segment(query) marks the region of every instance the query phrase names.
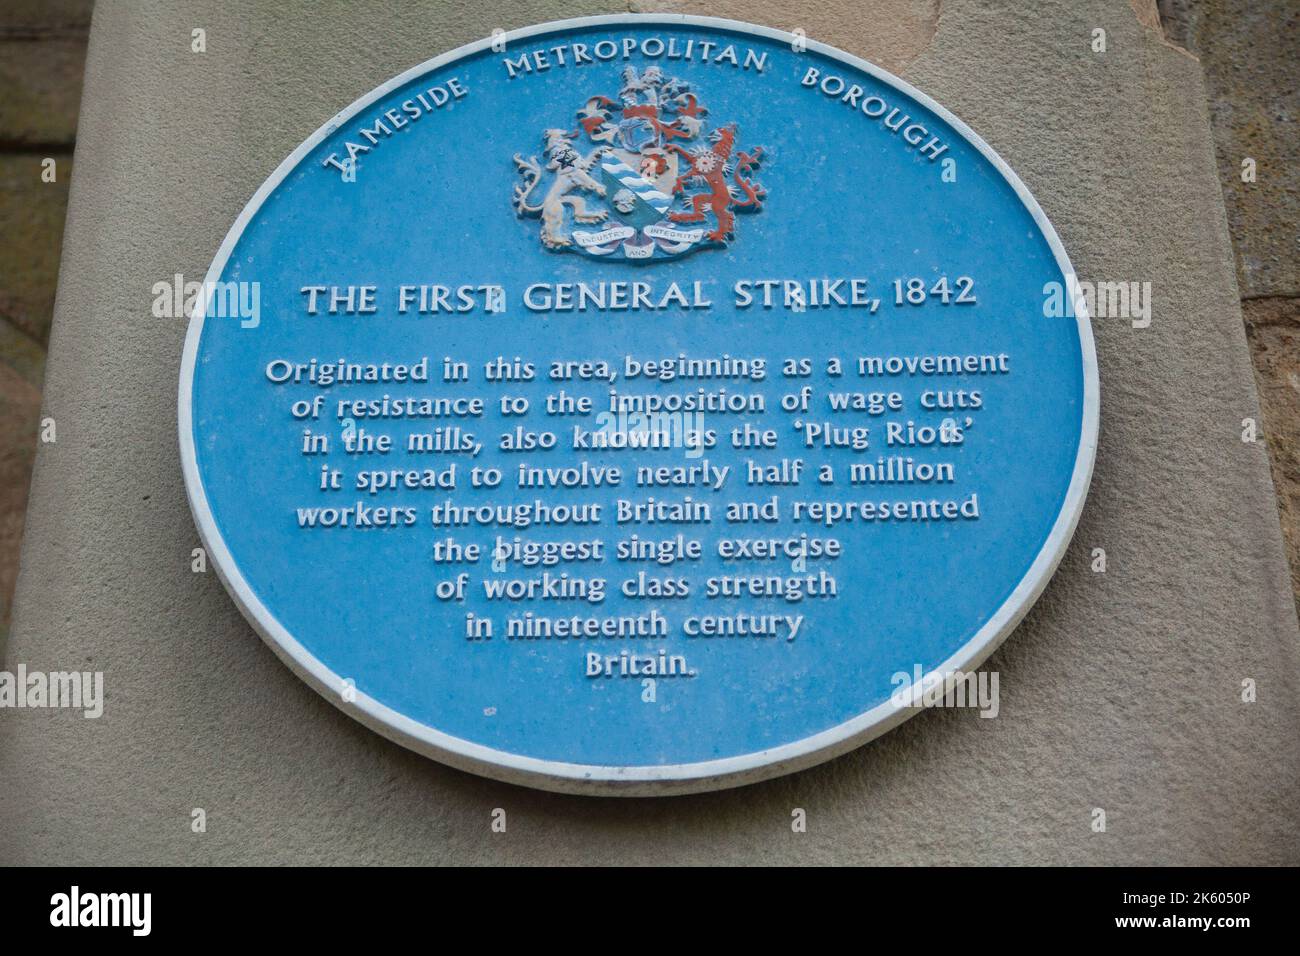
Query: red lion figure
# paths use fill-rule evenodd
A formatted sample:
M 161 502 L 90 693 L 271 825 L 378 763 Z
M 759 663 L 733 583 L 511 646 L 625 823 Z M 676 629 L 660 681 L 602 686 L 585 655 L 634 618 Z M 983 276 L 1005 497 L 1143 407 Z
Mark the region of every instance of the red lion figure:
M 678 177 L 673 188 L 674 195 L 682 194 L 687 182 L 694 179 L 703 180 L 708 191 L 689 196 L 691 211 L 673 212 L 667 217 L 672 221 L 682 223 L 704 222 L 708 211 L 712 213 L 716 221 L 716 228 L 707 236 L 712 241 L 725 242 L 734 230 L 735 217 L 732 209 L 747 208 L 757 212 L 766 193 L 762 186 L 745 178 L 743 174 L 747 173 L 759 163 L 764 148 L 758 147 L 751 153 L 738 151 L 734 171 L 734 185 L 740 189 L 739 195 L 733 191 L 726 178 L 732 171 L 730 160 L 736 137 L 736 124 L 729 124 L 716 130 L 712 136 L 712 149 L 691 154 L 674 143 L 666 143 L 665 150 L 675 152 L 689 165 Z

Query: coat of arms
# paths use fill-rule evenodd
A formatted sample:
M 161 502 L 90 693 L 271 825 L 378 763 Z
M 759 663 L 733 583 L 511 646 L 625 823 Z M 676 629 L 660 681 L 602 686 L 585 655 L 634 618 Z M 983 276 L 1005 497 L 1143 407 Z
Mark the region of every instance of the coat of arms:
M 735 237 L 737 212 L 757 212 L 767 195 L 764 187 L 750 178 L 763 156 L 762 146 L 748 152 L 735 150 L 738 132 L 733 122 L 707 130 L 708 111 L 687 83 L 666 76 L 660 68 L 651 65 L 639 74 L 633 66 L 624 69 L 618 102 L 601 95 L 591 96 L 577 115 L 577 128 L 554 127 L 542 130 L 543 162 L 517 154 L 513 158 L 523 182 L 515 186 L 512 203 L 519 217 L 540 217 L 542 245 L 554 251 L 576 251 L 589 256 L 645 261 L 680 257 L 708 245 L 725 245 Z

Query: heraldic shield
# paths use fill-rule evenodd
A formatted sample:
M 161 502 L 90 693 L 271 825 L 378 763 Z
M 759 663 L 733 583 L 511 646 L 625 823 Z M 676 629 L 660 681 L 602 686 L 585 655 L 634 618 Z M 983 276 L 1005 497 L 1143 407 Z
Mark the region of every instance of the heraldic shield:
M 762 146 L 748 152 L 735 149 L 739 130 L 733 122 L 710 128 L 709 112 L 688 83 L 666 76 L 660 68 L 652 65 L 640 73 L 633 67 L 625 68 L 617 100 L 601 95 L 591 96 L 577 113 L 575 126 L 542 129 L 542 159 L 515 154 L 514 163 L 522 181 L 514 186 L 512 202 L 519 218 L 540 218 L 542 246 L 556 252 L 576 252 L 598 259 L 643 262 L 679 258 L 701 248 L 725 246 L 736 238 L 737 214 L 759 212 L 767 192 L 753 177 L 765 153 Z

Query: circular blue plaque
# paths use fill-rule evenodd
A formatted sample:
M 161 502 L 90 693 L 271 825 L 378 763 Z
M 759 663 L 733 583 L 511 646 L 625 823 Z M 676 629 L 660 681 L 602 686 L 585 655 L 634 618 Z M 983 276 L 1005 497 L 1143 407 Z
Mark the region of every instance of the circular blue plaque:
M 476 42 L 407 71 L 338 113 L 281 163 L 240 214 L 210 268 L 187 333 L 179 393 L 180 444 L 189 499 L 208 554 L 242 612 L 287 665 L 339 707 L 389 738 L 462 769 L 547 789 L 616 794 L 676 793 L 738 785 L 822 762 L 884 732 L 972 673 L 1025 615 L 1063 556 L 1086 497 L 1098 430 L 1098 383 L 1091 331 L 1061 242 L 1029 191 L 990 147 L 943 107 L 878 67 L 821 44 L 762 27 L 707 18 L 622 15 L 549 23 Z

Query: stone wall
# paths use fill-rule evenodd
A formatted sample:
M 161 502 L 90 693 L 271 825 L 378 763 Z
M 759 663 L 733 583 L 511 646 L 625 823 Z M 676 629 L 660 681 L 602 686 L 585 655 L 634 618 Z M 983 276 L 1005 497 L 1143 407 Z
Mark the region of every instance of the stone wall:
M 1300 216 L 1300 72 L 1297 68 L 1296 38 L 1300 30 L 1300 6 L 1284 3 L 1254 4 L 1221 0 L 1160 0 L 1160 13 L 1166 35 L 1196 55 L 1202 64 L 1219 173 L 1224 190 L 1228 224 L 1233 243 L 1243 311 L 1252 352 L 1263 415 L 1263 434 L 1268 446 L 1296 597 L 1300 607 L 1300 251 L 1297 247 L 1297 226 Z
M 53 311 L 92 0 L 12 0 L 0 8 L 0 230 L 4 231 L 0 246 L 0 648 L 7 633 L 32 461 L 35 453 L 45 353 Z M 53 160 L 52 181 L 45 160 Z
M 1103 427 L 1092 491 L 1073 545 L 1040 602 L 987 665 L 1001 672 L 1001 717 L 987 722 L 970 712 L 930 711 L 842 758 L 793 776 L 729 792 L 661 800 L 613 800 L 546 795 L 461 774 L 388 743 L 333 708 L 285 669 L 243 621 L 214 574 L 191 573 L 193 530 L 177 463 L 175 387 L 184 324 L 150 317 L 151 284 L 176 273 L 200 277 L 238 210 L 278 162 L 331 113 L 415 62 L 502 28 L 610 9 L 592 0 L 535 0 L 346 5 L 238 0 L 150 5 L 103 0 L 96 11 L 44 406 L 59 435 L 39 453 L 6 667 L 102 669 L 108 689 L 104 717 L 25 710 L 0 717 L 0 799 L 0 861 L 22 863 L 429 863 L 760 862 L 955 863 L 1300 863 L 1300 646 L 1265 444 L 1241 441 L 1241 420 L 1260 417 L 1201 65 L 1162 34 L 1150 3 L 1096 0 L 883 2 L 724 0 L 675 6 L 807 32 L 888 66 L 960 115 L 1008 161 L 1040 200 L 1084 279 L 1152 281 L 1156 301 L 1149 329 L 1110 319 L 1096 323 Z M 207 30 L 207 54 L 190 52 L 192 28 Z M 807 810 L 808 832 L 791 833 L 792 809 Z M 507 833 L 491 832 L 494 809 L 508 812 Z M 1104 55 L 1089 46 L 1095 28 L 1108 33 Z M 202 807 L 208 827 L 192 831 L 192 811 Z M 1105 573 L 1095 571 L 1094 548 L 1108 553 Z

